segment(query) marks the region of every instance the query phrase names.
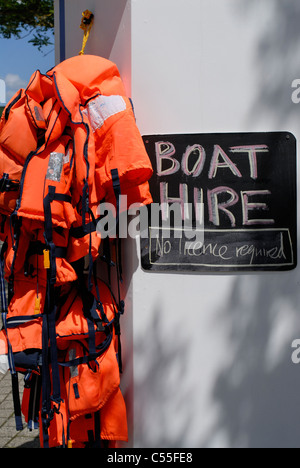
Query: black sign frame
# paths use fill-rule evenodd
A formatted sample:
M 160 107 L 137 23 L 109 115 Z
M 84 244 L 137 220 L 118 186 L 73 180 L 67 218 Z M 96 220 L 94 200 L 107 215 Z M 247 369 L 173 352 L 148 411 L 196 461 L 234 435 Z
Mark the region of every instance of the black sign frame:
M 154 168 L 154 174 L 150 182 L 150 188 L 154 203 L 187 201 L 196 207 L 196 199 L 204 203 L 204 244 L 191 244 L 182 231 L 182 238 L 177 238 L 171 224 L 168 237 L 165 237 L 161 218 L 158 226 L 153 224 L 150 206 L 148 235 L 141 238 L 141 250 L 142 268 L 147 271 L 158 272 L 178 272 L 219 273 L 282 271 L 293 270 L 297 265 L 297 146 L 296 137 L 289 132 L 262 133 L 187 134 L 147 135 L 143 137 L 145 146 Z M 193 228 L 195 225 L 195 211 L 193 215 Z

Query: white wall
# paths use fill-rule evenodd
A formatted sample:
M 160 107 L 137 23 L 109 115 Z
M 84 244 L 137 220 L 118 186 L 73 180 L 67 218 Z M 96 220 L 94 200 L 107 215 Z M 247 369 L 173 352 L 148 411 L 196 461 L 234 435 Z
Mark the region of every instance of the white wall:
M 298 416 L 300 377 L 299 370 L 291 361 L 291 342 L 300 336 L 299 305 L 300 269 L 287 273 L 223 276 L 153 274 L 143 272 L 139 265 L 139 248 L 130 240 L 126 248 L 128 289 L 127 329 L 126 333 L 128 373 L 124 376 L 129 389 L 132 376 L 130 342 L 133 323 L 133 387 L 128 393 L 128 403 L 133 397 L 134 405 L 133 427 L 134 439 L 130 443 L 137 447 L 299 447 L 300 420 Z M 67 57 L 80 51 L 82 35 L 78 27 L 82 10 L 95 8 L 96 20 L 86 52 L 106 56 L 117 63 L 133 98 L 139 127 L 142 134 L 277 131 L 291 131 L 299 140 L 300 107 L 291 102 L 291 82 L 300 76 L 298 61 L 300 38 L 299 20 L 300 6 L 298 0 L 176 0 L 65 0 L 68 20 L 66 35 Z
M 56 62 L 60 62 L 60 41 L 59 6 L 65 4 L 65 56 L 68 58 L 78 54 L 82 46 L 83 32 L 80 28 L 82 16 L 82 12 L 88 9 L 95 15 L 95 24 L 91 31 L 90 36 L 85 51 L 86 54 L 93 54 L 102 56 L 118 63 L 125 86 L 129 95 L 131 91 L 131 7 L 130 1 L 124 0 L 88 0 L 84 2 L 81 0 L 55 0 L 55 13 L 56 21 L 55 32 L 56 38 L 55 42 L 56 56 Z
M 5 102 L 6 104 L 6 85 L 4 80 L 0 79 L 0 103 L 4 104 Z

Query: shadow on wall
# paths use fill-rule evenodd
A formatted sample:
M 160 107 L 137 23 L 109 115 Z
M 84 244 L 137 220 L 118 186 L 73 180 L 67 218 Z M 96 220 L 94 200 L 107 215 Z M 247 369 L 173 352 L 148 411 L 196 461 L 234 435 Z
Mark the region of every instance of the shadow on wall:
M 162 320 L 166 305 L 162 299 L 151 312 L 151 318 L 146 335 L 143 340 L 135 340 L 135 354 L 143 354 L 147 349 L 147 364 L 137 370 L 135 374 L 135 387 L 139 397 L 136 402 L 135 409 L 135 420 L 139 422 L 138 432 L 135 438 L 138 442 L 143 441 L 143 448 L 160 447 L 178 448 L 183 446 L 187 434 L 194 415 L 194 408 L 190 401 L 189 388 L 186 384 L 187 370 L 187 364 L 189 357 L 188 337 L 182 331 L 180 326 L 175 326 L 171 322 L 168 330 Z M 165 415 L 172 415 L 172 424 L 170 428 L 170 422 Z M 182 318 L 184 322 L 184 313 Z
M 241 14 L 241 18 L 251 15 L 255 18 L 259 15 L 261 10 L 268 10 L 268 18 L 265 24 L 264 34 L 259 38 L 256 56 L 254 72 L 258 75 L 261 85 L 257 91 L 256 99 L 253 100 L 253 108 L 249 115 L 249 123 L 252 124 L 254 119 L 259 118 L 261 112 L 272 113 L 272 120 L 277 119 L 278 126 L 283 130 L 287 130 L 286 126 L 287 118 L 299 118 L 300 125 L 300 105 L 291 104 L 292 87 L 291 89 L 292 82 L 296 79 L 300 79 L 300 32 L 299 28 L 300 8 L 300 3 L 296 0 L 289 0 L 285 1 L 277 0 L 267 0 L 263 2 L 256 0 L 249 1 L 245 0 L 239 0 L 237 4 Z
M 235 346 L 235 355 L 230 365 L 224 369 L 216 379 L 212 397 L 219 410 L 219 416 L 204 445 L 223 445 L 231 447 L 259 448 L 264 447 L 272 448 L 281 447 L 285 448 L 300 447 L 300 367 L 292 363 L 292 340 L 300 338 L 300 271 L 298 267 L 294 272 L 280 274 L 236 277 L 229 302 L 219 314 L 220 323 L 230 327 L 230 342 Z M 300 107 L 291 103 L 291 82 L 300 76 L 300 2 L 293 0 L 282 2 L 282 0 L 269 1 L 270 19 L 260 40 L 256 59 L 258 70 L 261 75 L 261 86 L 258 90 L 253 111 L 249 116 L 249 123 L 260 113 L 267 115 L 271 112 L 280 127 L 292 118 L 299 119 L 300 128 Z M 256 14 L 259 1 L 242 0 L 238 3 L 243 15 Z
M 287 274 L 236 278 L 229 303 L 220 314 L 220 323 L 230 324 L 230 340 L 235 349 L 235 354 L 230 365 L 224 369 L 216 379 L 212 397 L 219 410 L 219 417 L 204 446 L 214 445 L 214 440 L 231 448 L 241 447 L 250 448 L 271 448 L 282 447 L 286 448 L 299 447 L 300 417 L 300 370 L 291 361 L 292 350 L 291 345 L 293 340 L 300 337 L 299 303 L 300 297 L 300 274 L 299 269 L 295 272 Z
M 151 318 L 144 328 L 148 334 L 134 343 L 136 356 L 148 353 L 147 366 L 141 358 L 141 367 L 135 370 L 135 388 L 138 395 L 135 419 L 140 424 L 138 429 L 145 447 L 165 447 L 175 448 L 188 447 L 192 436 L 194 447 L 197 437 L 198 447 L 261 448 L 300 447 L 300 367 L 292 363 L 292 342 L 300 337 L 300 268 L 287 273 L 244 275 L 232 277 L 228 284 L 231 289 L 219 310 L 210 316 L 217 336 L 222 337 L 222 342 L 207 343 L 197 342 L 197 349 L 190 342 L 196 335 L 190 330 L 199 327 L 207 315 L 200 302 L 195 316 L 189 318 L 188 311 L 174 311 L 174 318 L 167 323 L 164 312 L 168 305 L 163 295 L 151 314 Z M 257 15 L 261 8 L 268 11 L 268 22 L 258 42 L 254 73 L 262 77 L 249 114 L 249 129 L 253 128 L 256 119 L 261 116 L 264 122 L 268 121 L 267 117 L 272 114 L 271 124 L 287 130 L 286 123 L 292 119 L 300 124 L 300 107 L 291 103 L 291 82 L 300 76 L 300 30 L 299 26 L 300 4 L 299 0 L 237 0 L 234 4 L 240 11 L 241 15 Z M 204 400 L 214 409 L 208 412 L 209 421 L 203 421 L 198 405 L 203 396 L 200 386 L 205 386 L 202 380 L 202 371 L 199 365 L 193 368 L 193 376 L 187 364 L 191 358 L 191 350 L 210 356 L 209 346 L 217 348 L 225 343 L 229 344 L 217 354 L 218 366 L 222 365 L 220 354 L 226 354 L 224 368 L 207 366 L 214 374 L 209 392 L 210 401 Z M 200 426 L 209 428 L 204 436 L 198 435 Z M 166 414 L 172 417 L 172 422 L 164 420 Z M 198 354 L 193 359 L 198 365 Z M 198 391 L 199 401 L 194 398 Z M 187 286 L 185 281 L 182 294 Z

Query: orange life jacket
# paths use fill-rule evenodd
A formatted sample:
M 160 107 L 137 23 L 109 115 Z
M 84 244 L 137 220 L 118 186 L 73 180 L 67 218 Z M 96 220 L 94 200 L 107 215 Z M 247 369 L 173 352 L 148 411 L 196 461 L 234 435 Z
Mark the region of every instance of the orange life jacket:
M 96 359 L 90 359 L 89 352 L 89 326 L 83 312 L 83 303 L 77 288 L 73 287 L 59 311 L 59 317 L 56 328 L 57 344 L 59 350 L 60 374 L 62 397 L 60 412 L 54 419 L 54 423 L 50 427 L 49 443 L 51 448 L 63 444 L 63 437 L 67 437 L 68 427 L 72 427 L 68 439 L 84 443 L 89 441 L 88 436 L 91 418 L 84 417 L 101 412 L 101 440 L 127 440 L 127 425 L 125 404 L 119 388 L 120 378 L 115 346 L 113 324 L 117 310 L 117 306 L 110 290 L 103 282 L 99 282 L 99 293 L 101 297 L 102 309 L 98 312 L 103 331 L 99 331 L 96 325 L 94 325 L 96 337 L 95 343 L 97 355 Z M 25 391 L 22 404 L 22 411 L 27 422 L 34 420 L 32 405 L 30 401 L 32 388 L 28 387 Z M 78 440 L 77 434 L 80 427 L 81 435 Z M 32 381 L 36 385 L 36 377 L 32 377 Z M 83 364 L 84 359 L 89 360 Z
M 120 353 L 120 317 L 124 312 L 124 304 L 120 297 L 115 301 L 111 288 L 98 281 L 96 274 L 96 263 L 104 243 L 103 258 L 110 268 L 115 264 L 120 278 L 119 251 L 116 255 L 118 261 L 113 262 L 107 238 L 103 243 L 97 228 L 99 220 L 98 208 L 101 202 L 111 203 L 115 206 L 117 219 L 120 212 L 134 203 L 142 205 L 152 203 L 148 182 L 152 174 L 152 167 L 136 124 L 132 104 L 126 93 L 116 64 L 96 56 L 78 56 L 65 61 L 43 76 L 38 70 L 33 75 L 26 89 L 20 90 L 7 105 L 0 121 L 0 238 L 4 243 L 0 259 L 0 280 L 4 328 L 0 333 L 0 348 L 8 357 L 16 392 L 18 371 L 26 374 L 26 386 L 22 405 L 23 415 L 31 428 L 40 422 L 42 446 L 64 445 L 68 438 L 76 447 L 104 441 L 127 440 L 126 411 L 123 398 L 119 388 L 122 363 Z M 16 397 L 15 410 L 19 430 L 21 426 L 20 403 Z M 9 303 L 5 303 L 4 274 L 8 283 Z M 127 195 L 127 206 L 120 204 L 119 194 Z M 84 258 L 88 259 L 88 278 L 83 273 Z
M 72 421 L 68 421 L 68 415 L 65 400 L 62 402 L 60 414 L 55 413 L 54 418 L 49 431 L 49 445 L 51 448 L 63 446 L 67 438 L 71 448 L 115 448 L 117 442 L 128 442 L 127 416 L 125 402 L 121 391 L 118 387 L 111 395 L 109 399 L 101 409 L 95 413 L 88 413 Z M 22 405 L 22 410 L 27 423 L 32 423 L 28 418 L 28 409 L 30 405 L 30 393 L 25 389 Z M 45 446 L 41 432 L 40 435 L 40 442 L 42 447 Z

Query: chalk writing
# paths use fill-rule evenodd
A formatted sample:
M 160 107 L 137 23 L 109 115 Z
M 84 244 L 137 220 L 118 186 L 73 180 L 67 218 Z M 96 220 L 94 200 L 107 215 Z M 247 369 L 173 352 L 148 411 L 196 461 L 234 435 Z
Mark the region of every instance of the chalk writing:
M 220 261 L 224 268 L 232 267 L 230 268 L 256 267 L 260 268 L 271 267 L 275 265 L 288 266 L 293 265 L 293 252 L 290 233 L 289 230 L 268 229 L 263 231 L 263 236 L 257 237 L 258 231 L 229 230 L 225 231 L 213 230 L 205 231 L 205 241 L 192 243 L 187 241 L 184 237 L 180 239 L 173 237 L 170 239 L 165 239 L 163 229 L 158 232 L 157 229 L 150 229 L 150 242 L 149 259 L 150 263 L 168 266 L 172 265 L 176 266 L 188 263 L 196 266 L 211 267 L 215 265 L 220 265 Z M 234 236 L 234 243 L 231 241 Z
M 160 235 L 159 230 L 153 237 L 154 229 L 164 225 L 157 222 L 150 227 L 150 240 L 142 243 L 142 260 L 144 268 L 154 270 L 165 269 L 206 271 L 209 267 L 212 271 L 253 270 L 289 270 L 296 266 L 297 237 L 296 220 L 296 139 L 291 133 L 279 133 L 172 135 L 144 136 L 144 142 L 154 167 L 154 175 L 150 183 L 150 187 L 154 202 L 161 205 L 161 223 L 168 221 L 171 215 L 170 206 L 176 204 L 180 207 L 182 219 L 191 216 L 193 225 L 200 224 L 204 226 L 204 242 L 188 242 L 184 236 L 177 236 L 167 239 Z M 186 206 L 193 208 L 187 212 Z

